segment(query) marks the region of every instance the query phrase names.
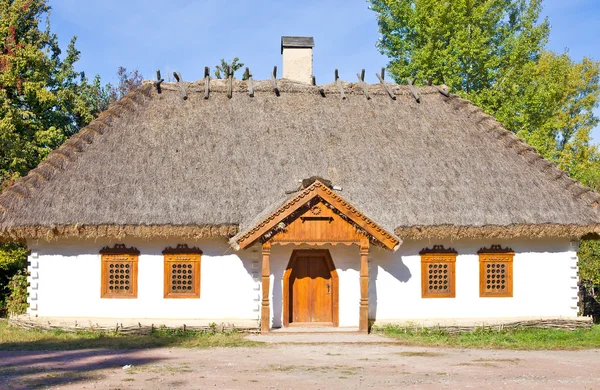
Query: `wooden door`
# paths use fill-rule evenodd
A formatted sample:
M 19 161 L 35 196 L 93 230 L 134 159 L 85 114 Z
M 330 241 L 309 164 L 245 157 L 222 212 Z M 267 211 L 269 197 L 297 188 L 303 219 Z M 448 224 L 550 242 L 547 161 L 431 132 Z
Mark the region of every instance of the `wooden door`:
M 333 325 L 333 285 L 332 277 L 325 253 L 321 251 L 317 251 L 314 253 L 306 252 L 297 255 L 290 274 L 289 285 L 290 322 L 297 324 L 310 323 L 310 324 Z

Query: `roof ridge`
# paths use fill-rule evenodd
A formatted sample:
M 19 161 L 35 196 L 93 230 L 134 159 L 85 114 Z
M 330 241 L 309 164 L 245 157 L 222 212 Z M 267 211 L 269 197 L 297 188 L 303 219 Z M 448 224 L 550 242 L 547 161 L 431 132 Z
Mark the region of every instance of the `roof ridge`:
M 539 169 L 541 173 L 549 179 L 555 181 L 560 181 L 564 189 L 570 191 L 574 199 L 581 202 L 595 210 L 599 210 L 600 202 L 600 194 L 593 189 L 584 185 L 578 181 L 570 177 L 567 172 L 562 170 L 552 161 L 545 158 L 537 152 L 536 148 L 526 143 L 526 141 L 516 135 L 491 115 L 487 114 L 483 109 L 467 99 L 462 98 L 456 94 L 452 94 L 443 100 L 450 103 L 456 109 L 467 112 L 468 117 L 474 117 L 479 125 L 489 132 L 497 134 L 495 138 L 503 144 L 506 148 L 517 152 L 529 164 Z M 488 126 L 484 125 L 485 122 L 491 123 Z
M 311 94 L 318 95 L 324 92 L 324 97 L 330 94 L 335 95 L 340 95 L 339 85 L 334 82 L 320 85 L 314 85 L 297 82 L 287 79 L 277 79 L 277 85 L 279 92 L 287 94 Z M 357 95 L 364 96 L 364 90 L 361 82 L 341 81 L 345 94 Z M 209 82 L 210 93 L 228 93 L 228 81 L 225 79 L 215 79 L 211 78 Z M 397 96 L 408 96 L 412 99 L 414 98 L 411 90 L 408 85 L 400 84 L 395 84 L 386 82 L 386 86 Z M 183 82 L 187 92 L 205 93 L 205 79 Z M 255 92 L 273 92 L 273 87 L 272 80 L 253 80 L 253 88 Z M 424 95 L 441 94 L 440 90 L 445 90 L 445 86 L 414 86 L 420 95 Z M 232 92 L 237 93 L 248 93 L 249 89 L 249 83 L 243 80 L 233 79 L 232 87 Z M 368 89 L 370 95 L 380 95 L 389 96 L 388 93 L 380 83 L 369 84 L 365 83 Z M 160 91 L 181 92 L 181 87 L 180 83 L 174 82 L 162 82 Z M 143 84 L 152 85 L 156 85 L 154 81 L 147 80 Z
M 8 210 L 9 204 L 29 197 L 44 186 L 60 172 L 64 171 L 78 158 L 77 154 L 86 150 L 86 146 L 91 144 L 99 137 L 107 132 L 111 128 L 115 118 L 120 118 L 124 111 L 132 111 L 148 97 L 152 87 L 148 85 L 143 85 L 126 94 L 124 97 L 113 103 L 96 118 L 78 132 L 70 137 L 59 147 L 49 153 L 47 157 L 43 160 L 25 176 L 20 178 L 0 193 L 0 219 Z

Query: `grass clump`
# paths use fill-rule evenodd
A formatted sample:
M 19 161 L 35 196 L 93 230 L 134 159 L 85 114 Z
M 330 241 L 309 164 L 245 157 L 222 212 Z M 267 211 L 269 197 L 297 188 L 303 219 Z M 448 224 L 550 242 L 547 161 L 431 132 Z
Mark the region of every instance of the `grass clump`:
M 438 357 L 443 356 L 445 355 L 441 353 L 422 351 L 406 351 L 402 352 L 397 352 L 396 354 L 401 356 L 410 357 Z
M 243 334 L 234 331 L 220 333 L 157 329 L 148 335 L 124 335 L 113 332 L 105 332 L 85 331 L 67 332 L 58 330 L 48 331 L 33 329 L 24 329 L 10 325 L 5 321 L 0 321 L 0 350 L 70 350 L 103 348 L 112 349 L 131 349 L 169 347 L 200 348 L 225 347 L 254 347 L 264 345 L 264 343 L 245 339 Z
M 496 331 L 488 328 L 480 328 L 472 332 L 451 334 L 441 329 L 430 329 L 416 330 L 408 328 L 390 325 L 382 328 L 374 329 L 375 331 L 397 340 L 405 345 L 451 347 L 484 348 L 523 350 L 569 350 L 595 348 L 600 348 L 600 325 L 595 325 L 590 329 L 580 329 L 571 331 L 559 329 L 539 329 L 532 328 Z

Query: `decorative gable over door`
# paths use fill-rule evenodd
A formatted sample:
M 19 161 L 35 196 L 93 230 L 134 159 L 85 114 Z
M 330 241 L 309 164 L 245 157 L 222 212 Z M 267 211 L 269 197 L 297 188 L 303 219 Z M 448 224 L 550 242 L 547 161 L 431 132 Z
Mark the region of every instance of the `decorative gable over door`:
M 360 245 L 365 242 L 374 242 L 389 250 L 395 250 L 401 245 L 401 240 L 364 215 L 333 190 L 317 179 L 316 181 L 279 207 L 268 214 L 266 218 L 249 229 L 232 238 L 232 244 L 241 249 L 245 249 L 257 242 L 268 242 L 272 244 L 301 244 L 318 245 L 331 244 Z

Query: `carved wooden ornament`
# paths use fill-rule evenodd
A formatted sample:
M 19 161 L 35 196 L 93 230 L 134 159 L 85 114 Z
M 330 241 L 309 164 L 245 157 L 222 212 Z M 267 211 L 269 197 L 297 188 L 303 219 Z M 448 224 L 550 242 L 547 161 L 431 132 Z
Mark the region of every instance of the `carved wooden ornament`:
M 442 245 L 434 245 L 432 249 L 426 248 L 425 248 L 418 253 L 421 255 L 434 253 L 438 254 L 442 253 L 449 254 L 457 254 L 457 251 L 453 248 L 447 248 L 447 249 Z
M 480 249 L 477 253 L 479 254 L 486 253 L 490 254 L 495 253 L 514 253 L 514 251 L 510 248 L 502 248 L 501 245 L 492 245 L 489 249 L 484 247 Z
M 237 243 L 241 249 L 247 248 L 259 240 L 280 243 L 337 244 L 337 243 L 358 244 L 365 239 L 365 233 L 372 241 L 380 243 L 384 247 L 391 250 L 395 250 L 401 245 L 401 240 L 364 215 L 328 186 L 317 180 L 316 181 L 289 200 L 256 225 L 245 232 L 237 239 Z M 280 224 L 285 221 L 284 228 L 275 231 Z
M 163 250 L 162 254 L 203 254 L 202 250 L 196 247 L 189 248 L 187 244 L 178 244 L 176 248 L 168 247 L 164 250 Z
M 101 249 L 99 253 L 102 254 L 122 254 L 139 255 L 140 251 L 136 248 L 135 247 L 127 248 L 125 244 L 114 244 L 116 245 L 112 248 L 111 248 L 107 246 Z

